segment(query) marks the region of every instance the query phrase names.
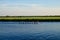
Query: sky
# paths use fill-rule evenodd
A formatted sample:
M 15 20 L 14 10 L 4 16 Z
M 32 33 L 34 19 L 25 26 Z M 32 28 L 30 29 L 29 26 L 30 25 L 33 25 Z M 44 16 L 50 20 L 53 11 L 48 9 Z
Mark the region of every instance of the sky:
M 0 16 L 7 16 L 5 15 L 14 16 L 36 16 L 49 15 L 60 15 L 60 0 L 0 0 Z

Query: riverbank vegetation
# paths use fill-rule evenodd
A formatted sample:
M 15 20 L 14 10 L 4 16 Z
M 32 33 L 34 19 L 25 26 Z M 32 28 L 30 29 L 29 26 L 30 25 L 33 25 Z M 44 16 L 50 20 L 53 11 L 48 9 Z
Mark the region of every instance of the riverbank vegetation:
M 56 20 L 60 21 L 60 16 L 0 16 L 0 21 L 58 21 Z

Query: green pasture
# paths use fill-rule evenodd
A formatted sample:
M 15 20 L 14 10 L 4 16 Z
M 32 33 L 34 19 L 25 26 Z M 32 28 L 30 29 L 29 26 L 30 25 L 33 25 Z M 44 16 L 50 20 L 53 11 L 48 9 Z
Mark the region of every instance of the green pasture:
M 45 19 L 43 20 L 50 19 L 60 19 L 60 16 L 0 16 L 0 21 L 1 19 L 6 20 L 19 20 L 23 19 L 21 20 L 27 19 L 31 20 L 32 19 L 37 19 L 41 20 Z

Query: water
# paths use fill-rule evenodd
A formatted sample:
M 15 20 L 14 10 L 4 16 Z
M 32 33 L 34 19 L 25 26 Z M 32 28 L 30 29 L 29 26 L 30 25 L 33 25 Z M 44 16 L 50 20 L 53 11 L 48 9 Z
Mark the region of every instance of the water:
M 0 22 L 0 40 L 60 40 L 60 22 L 37 22 L 35 23 L 33 22 L 29 23 L 31 22 L 27 23 L 29 22 L 24 23 L 20 22 Z

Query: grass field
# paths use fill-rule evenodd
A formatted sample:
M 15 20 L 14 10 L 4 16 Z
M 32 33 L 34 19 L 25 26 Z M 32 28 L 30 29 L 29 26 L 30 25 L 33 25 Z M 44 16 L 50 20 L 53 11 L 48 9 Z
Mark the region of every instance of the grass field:
M 0 20 L 60 20 L 60 16 L 0 16 Z
M 60 19 L 60 16 L 0 16 L 0 19 Z

